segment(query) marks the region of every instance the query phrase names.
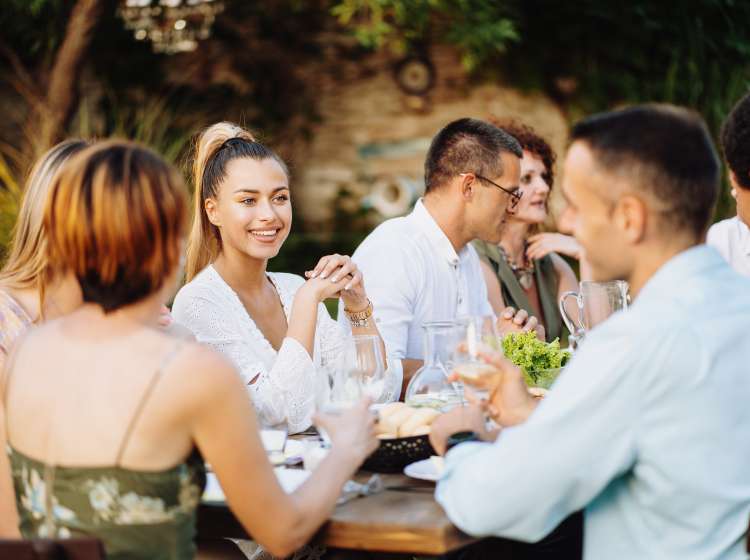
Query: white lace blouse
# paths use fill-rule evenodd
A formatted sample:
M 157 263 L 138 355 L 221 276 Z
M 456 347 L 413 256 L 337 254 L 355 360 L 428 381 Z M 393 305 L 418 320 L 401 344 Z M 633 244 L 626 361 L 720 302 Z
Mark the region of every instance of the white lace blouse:
M 297 340 L 287 337 L 277 352 L 252 320 L 238 296 L 210 264 L 190 282 L 180 289 L 174 301 L 172 313 L 175 320 L 192 331 L 199 342 L 208 344 L 229 358 L 238 369 L 245 383 L 263 426 L 285 426 L 291 434 L 309 428 L 316 403 L 325 398 L 328 387 L 327 373 L 320 367 L 322 356 L 334 357 L 344 350 L 344 342 L 348 336 L 330 316 L 323 304 L 319 304 L 313 358 Z M 288 321 L 295 293 L 306 282 L 301 276 L 284 273 L 268 273 L 268 277 L 275 286 Z M 388 370 L 384 391 L 378 402 L 387 402 L 399 398 L 402 376 Z

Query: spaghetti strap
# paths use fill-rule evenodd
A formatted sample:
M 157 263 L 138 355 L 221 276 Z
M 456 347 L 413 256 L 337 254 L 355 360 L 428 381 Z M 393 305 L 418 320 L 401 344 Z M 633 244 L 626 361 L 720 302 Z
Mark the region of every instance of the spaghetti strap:
M 152 377 L 126 429 L 116 457 L 115 466 L 120 467 L 121 459 L 126 449 L 135 426 L 145 406 L 162 375 L 164 370 L 185 344 L 181 340 L 169 351 Z

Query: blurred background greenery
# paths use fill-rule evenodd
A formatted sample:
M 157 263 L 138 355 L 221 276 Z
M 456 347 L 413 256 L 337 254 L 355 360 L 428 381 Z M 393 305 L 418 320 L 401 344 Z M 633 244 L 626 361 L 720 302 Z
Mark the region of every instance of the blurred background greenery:
M 4 0 L 0 9 L 0 109 L 4 117 L 0 125 L 0 252 L 5 246 L 15 217 L 25 175 L 35 156 L 64 137 L 123 136 L 144 142 L 184 169 L 191 140 L 199 129 L 221 118 L 248 124 L 292 163 L 292 171 L 305 166 L 305 150 L 324 119 L 320 104 L 322 75 L 334 90 L 351 80 L 342 63 L 356 67 L 377 56 L 397 63 L 415 56 L 428 60 L 435 48 L 444 44 L 457 51 L 467 85 L 500 83 L 530 95 L 540 94 L 553 101 L 569 123 L 586 114 L 634 102 L 661 101 L 690 106 L 701 113 L 715 136 L 723 118 L 750 85 L 750 2 L 727 0 L 694 0 L 690 2 L 632 1 L 615 5 L 594 0 L 555 2 L 548 0 L 267 0 L 256 2 L 233 0 Z M 353 195 L 345 187 L 338 192 L 324 222 L 297 219 L 292 235 L 271 269 L 300 272 L 311 267 L 320 255 L 332 252 L 351 253 L 378 218 L 370 208 L 346 200 Z M 136 5 L 168 7 L 204 3 L 223 7 L 210 26 L 210 37 L 199 39 L 192 49 L 171 53 L 163 52 L 125 25 L 123 8 Z M 726 186 L 716 211 L 717 220 L 734 211 Z M 404 99 L 424 111 L 413 91 Z M 440 75 L 443 67 L 430 69 Z

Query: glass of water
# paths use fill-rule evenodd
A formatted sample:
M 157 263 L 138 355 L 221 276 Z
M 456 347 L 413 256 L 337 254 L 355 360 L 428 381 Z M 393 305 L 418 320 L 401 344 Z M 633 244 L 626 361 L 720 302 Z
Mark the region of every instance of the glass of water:
M 323 412 L 336 414 L 353 406 L 366 395 L 375 401 L 381 396 L 385 387 L 385 362 L 380 338 L 374 335 L 355 335 L 347 339 L 341 352 L 334 356 L 328 356 L 322 364 L 328 376 L 330 387 L 326 401 L 322 407 Z

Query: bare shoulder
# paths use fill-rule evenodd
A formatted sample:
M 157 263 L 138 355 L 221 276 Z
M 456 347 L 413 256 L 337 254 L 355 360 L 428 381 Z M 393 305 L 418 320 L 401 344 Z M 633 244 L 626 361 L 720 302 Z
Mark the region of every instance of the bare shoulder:
M 186 388 L 202 392 L 208 392 L 225 389 L 227 386 L 234 387 L 241 382 L 239 375 L 234 365 L 223 355 L 207 346 L 191 341 L 183 341 L 179 352 L 171 365 L 174 374 Z

